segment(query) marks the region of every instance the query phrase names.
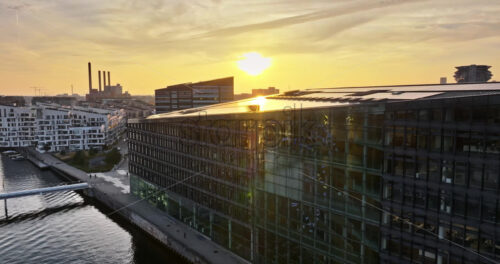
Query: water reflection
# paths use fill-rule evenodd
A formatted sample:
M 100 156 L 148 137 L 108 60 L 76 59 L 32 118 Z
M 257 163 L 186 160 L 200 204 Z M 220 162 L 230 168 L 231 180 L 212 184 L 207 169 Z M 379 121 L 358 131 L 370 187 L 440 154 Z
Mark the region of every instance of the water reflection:
M 4 219 L 4 202 L 0 203 L 0 257 L 2 263 L 130 263 L 138 264 L 148 263 L 185 263 L 180 257 L 170 251 L 135 227 L 115 216 L 110 218 L 105 215 L 107 209 L 92 201 L 84 198 L 74 191 L 65 192 L 17 198 L 8 200 L 9 219 Z M 0 160 L 0 192 L 4 192 L 53 186 L 63 183 L 60 178 L 50 171 L 41 171 L 27 161 L 14 161 L 2 156 Z

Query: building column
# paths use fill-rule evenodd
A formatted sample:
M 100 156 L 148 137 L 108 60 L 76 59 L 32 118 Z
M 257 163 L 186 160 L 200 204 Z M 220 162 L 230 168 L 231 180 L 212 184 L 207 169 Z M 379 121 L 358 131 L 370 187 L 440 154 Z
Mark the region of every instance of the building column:
M 184 222 L 182 218 L 182 202 L 180 198 L 178 199 L 179 209 L 179 220 L 183 222 Z
M 209 234 L 210 238 L 213 238 L 213 212 L 211 211 L 209 211 Z
M 197 229 L 196 214 L 196 207 L 193 203 L 193 225 L 195 229 Z
M 4 206 L 5 214 L 5 218 L 8 219 L 8 214 L 7 203 L 7 199 L 4 199 Z
M 229 240 L 228 245 L 228 246 L 230 250 L 232 245 L 231 236 L 231 220 L 228 220 L 228 242 Z
M 252 230 L 250 234 L 251 235 L 250 248 L 250 260 L 253 261 L 254 259 L 254 231 Z

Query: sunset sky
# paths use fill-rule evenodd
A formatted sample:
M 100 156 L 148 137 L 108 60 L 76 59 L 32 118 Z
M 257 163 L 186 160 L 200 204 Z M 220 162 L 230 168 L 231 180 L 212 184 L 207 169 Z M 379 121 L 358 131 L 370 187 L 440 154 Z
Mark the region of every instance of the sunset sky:
M 293 0 L 215 0 L 211 1 L 183 0 L 148 1 L 130 0 L 87 0 L 83 1 L 52 0 L 40 1 L 30 0 L 8 1 L 2 0 L 0 6 L 0 95 L 34 95 L 34 86 L 42 87 L 42 93 L 49 95 L 69 92 L 72 84 L 76 93 L 83 94 L 88 90 L 87 62 L 92 61 L 94 86 L 97 87 L 97 70 L 110 70 L 112 83 L 119 82 L 132 94 L 152 94 L 155 89 L 182 82 L 193 82 L 235 75 L 235 93 L 248 92 L 253 88 L 276 87 L 282 90 L 325 87 L 393 84 L 438 83 L 441 76 L 447 76 L 449 82 L 453 81 L 454 65 L 485 64 L 492 66 L 493 80 L 500 80 L 500 0 L 436 0 L 432 1 L 404 0 L 327 0 L 315 1 Z M 271 67 L 256 75 L 251 75 L 239 69 L 237 61 L 250 52 L 256 52 L 270 60 Z

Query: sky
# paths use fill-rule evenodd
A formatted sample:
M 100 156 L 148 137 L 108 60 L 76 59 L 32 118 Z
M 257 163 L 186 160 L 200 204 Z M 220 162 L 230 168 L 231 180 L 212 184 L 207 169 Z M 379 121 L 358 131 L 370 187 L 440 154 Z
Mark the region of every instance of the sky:
M 252 88 L 276 87 L 283 91 L 309 88 L 376 85 L 438 83 L 440 77 L 447 77 L 449 82 L 453 82 L 454 65 L 485 64 L 492 66 L 493 80 L 500 80 L 500 0 L 319 0 L 315 1 L 293 0 L 189 0 L 104 0 L 0 0 L 0 95 L 34 95 L 36 86 L 41 88 L 41 94 L 52 95 L 71 92 L 72 85 L 75 93 L 85 94 L 88 89 L 87 62 L 92 61 L 94 87 L 98 87 L 97 70 L 110 71 L 112 84 L 117 82 L 133 95 L 153 94 L 155 89 L 178 83 L 194 82 L 230 76 L 235 76 L 235 93 L 250 92 Z M 271 60 L 271 66 L 259 75 L 253 76 L 237 68 L 237 61 L 248 52 L 256 52 Z

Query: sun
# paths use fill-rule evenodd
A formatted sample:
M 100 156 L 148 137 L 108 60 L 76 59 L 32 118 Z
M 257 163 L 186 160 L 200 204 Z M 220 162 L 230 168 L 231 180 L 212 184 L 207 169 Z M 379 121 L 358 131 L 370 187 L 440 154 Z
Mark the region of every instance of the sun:
M 238 60 L 237 63 L 238 67 L 245 72 L 250 75 L 255 76 L 260 74 L 265 70 L 271 66 L 271 58 L 266 58 L 264 57 L 260 54 L 256 52 L 251 52 L 241 55 L 242 59 Z

